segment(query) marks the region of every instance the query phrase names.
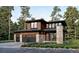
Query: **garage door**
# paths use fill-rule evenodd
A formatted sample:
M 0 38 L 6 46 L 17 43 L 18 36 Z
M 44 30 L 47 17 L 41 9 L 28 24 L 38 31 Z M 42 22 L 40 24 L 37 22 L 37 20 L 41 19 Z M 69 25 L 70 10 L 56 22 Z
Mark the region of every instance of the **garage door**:
M 23 35 L 23 40 L 21 41 L 26 42 L 36 42 L 36 35 L 31 34 L 29 35 Z

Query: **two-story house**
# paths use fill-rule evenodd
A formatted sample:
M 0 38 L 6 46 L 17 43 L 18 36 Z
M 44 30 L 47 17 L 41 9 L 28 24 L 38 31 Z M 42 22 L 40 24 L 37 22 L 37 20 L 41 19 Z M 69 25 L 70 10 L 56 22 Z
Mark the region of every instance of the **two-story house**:
M 25 29 L 23 30 L 21 30 L 14 32 L 14 38 L 15 42 L 38 42 L 36 43 L 49 42 L 56 41 L 57 44 L 63 44 L 64 36 L 65 32 L 65 28 L 66 24 L 65 21 L 53 21 L 47 22 L 43 19 L 39 19 L 35 20 L 30 20 L 26 21 L 25 25 Z

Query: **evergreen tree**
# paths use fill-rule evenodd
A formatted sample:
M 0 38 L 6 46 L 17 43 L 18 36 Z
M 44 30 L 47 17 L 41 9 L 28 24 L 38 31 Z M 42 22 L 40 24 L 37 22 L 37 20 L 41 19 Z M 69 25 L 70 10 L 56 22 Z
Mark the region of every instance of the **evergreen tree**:
M 51 12 L 52 21 L 56 21 L 60 19 L 61 16 L 62 18 L 62 15 L 58 13 L 62 10 L 57 6 L 56 5 L 53 9 L 52 14 Z

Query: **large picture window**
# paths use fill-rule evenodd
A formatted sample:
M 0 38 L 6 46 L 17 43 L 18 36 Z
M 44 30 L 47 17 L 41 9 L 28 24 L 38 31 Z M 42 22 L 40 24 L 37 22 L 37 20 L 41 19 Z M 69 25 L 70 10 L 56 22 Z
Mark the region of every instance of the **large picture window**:
M 31 28 L 37 28 L 37 22 L 33 22 L 32 24 L 31 22 Z

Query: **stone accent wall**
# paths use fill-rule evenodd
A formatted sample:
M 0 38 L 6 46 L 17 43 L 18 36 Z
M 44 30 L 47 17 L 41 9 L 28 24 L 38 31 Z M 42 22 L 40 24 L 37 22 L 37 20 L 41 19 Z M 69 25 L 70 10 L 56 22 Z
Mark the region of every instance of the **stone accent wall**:
M 40 34 L 40 38 L 39 42 L 41 42 L 45 41 L 45 35 L 44 34 Z
M 22 34 L 20 34 L 20 42 L 22 42 Z
M 16 34 L 14 34 L 14 42 L 16 42 Z
M 59 44 L 63 44 L 63 26 L 57 26 L 56 29 L 56 43 Z
M 36 41 L 38 44 L 40 40 L 39 36 L 40 36 L 37 32 L 36 37 Z
M 54 35 L 54 33 L 50 33 L 50 41 L 53 41 Z
M 49 41 L 49 34 L 47 32 L 46 37 L 46 41 Z

